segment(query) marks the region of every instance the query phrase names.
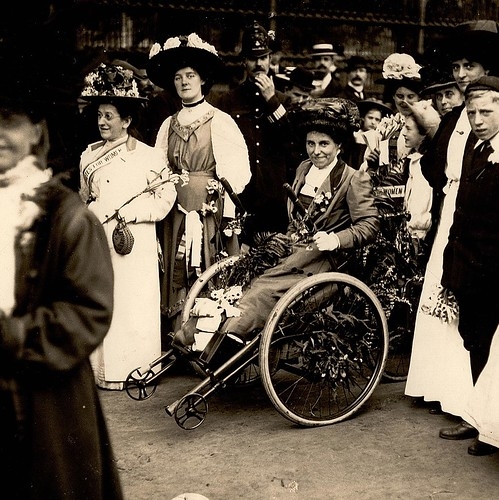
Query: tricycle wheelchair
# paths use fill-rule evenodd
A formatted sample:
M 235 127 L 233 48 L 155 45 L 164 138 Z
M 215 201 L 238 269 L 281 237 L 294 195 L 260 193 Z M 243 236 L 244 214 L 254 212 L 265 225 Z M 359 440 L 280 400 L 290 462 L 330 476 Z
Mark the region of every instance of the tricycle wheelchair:
M 222 333 L 215 333 L 208 345 L 200 354 L 190 351 L 172 342 L 170 348 L 159 358 L 144 368 L 138 368 L 129 374 L 125 386 L 128 395 L 135 400 L 146 400 L 155 392 L 159 378 L 179 359 L 187 357 L 203 380 L 184 396 L 164 408 L 182 429 L 195 429 L 205 420 L 208 409 L 207 397 L 228 384 L 241 385 L 261 381 L 270 400 L 278 412 L 299 426 L 311 427 L 333 424 L 349 418 L 368 400 L 382 377 L 387 357 L 389 336 L 386 316 L 379 300 L 368 286 L 357 278 L 342 272 L 326 272 L 304 278 L 285 293 L 274 306 L 263 329 L 249 342 L 238 344 Z M 231 269 L 242 255 L 226 258 L 214 264 L 201 274 L 188 293 L 182 312 L 182 324 L 189 322 L 196 299 L 213 297 L 213 293 L 231 285 L 227 280 Z

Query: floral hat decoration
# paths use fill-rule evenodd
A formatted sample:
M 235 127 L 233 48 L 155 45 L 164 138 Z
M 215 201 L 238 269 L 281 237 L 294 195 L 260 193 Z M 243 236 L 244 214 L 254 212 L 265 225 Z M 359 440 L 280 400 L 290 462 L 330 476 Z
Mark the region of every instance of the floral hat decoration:
M 89 101 L 107 101 L 111 99 L 120 99 L 146 101 L 145 97 L 140 96 L 136 79 L 132 70 L 123 68 L 122 66 L 110 64 L 101 63 L 96 69 L 87 74 L 84 80 L 84 86 L 80 96 L 83 99 Z
M 382 80 L 378 83 L 384 83 L 390 91 L 403 86 L 419 93 L 422 87 L 420 70 L 422 69 L 422 66 L 416 63 L 415 59 L 411 55 L 404 53 L 393 53 L 386 58 L 383 64 L 382 73 Z
M 187 36 L 184 35 L 168 38 L 164 44 L 156 43 L 151 47 L 149 54 L 149 60 L 147 68 L 147 73 L 151 81 L 158 86 L 162 88 L 172 87 L 174 78 L 175 72 L 184 67 L 191 67 L 200 73 L 201 78 L 212 80 L 215 74 L 223 69 L 224 65 L 217 52 L 214 46 L 203 40 L 196 33 L 192 33 Z

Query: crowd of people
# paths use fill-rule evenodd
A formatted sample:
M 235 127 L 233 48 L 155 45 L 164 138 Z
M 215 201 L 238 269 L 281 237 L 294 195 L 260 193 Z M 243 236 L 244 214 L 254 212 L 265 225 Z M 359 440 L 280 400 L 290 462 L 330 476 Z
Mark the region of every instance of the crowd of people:
M 138 69 L 121 59 L 101 63 L 83 78 L 80 101 L 83 136 L 97 138 L 80 151 L 79 188 L 72 188 L 63 174 L 53 175 L 48 167 L 49 133 L 41 101 L 54 101 L 35 88 L 33 76 L 2 87 L 0 93 L 0 179 L 0 202 L 7 216 L 1 220 L 2 269 L 0 316 L 1 375 L 0 382 L 2 472 L 9 480 L 30 471 L 29 480 L 18 480 L 21 497 L 49 498 L 118 498 L 122 496 L 96 388 L 122 390 L 129 372 L 160 357 L 164 343 L 172 340 L 185 349 L 193 349 L 196 329 L 185 329 L 180 314 L 189 288 L 203 271 L 223 256 L 244 254 L 259 244 L 281 249 L 276 262 L 252 274 L 252 284 L 237 303 L 238 312 L 215 326 L 239 344 L 248 341 L 264 324 L 276 302 L 290 287 L 307 275 L 336 269 L 348 253 L 375 241 L 380 228 L 377 196 L 382 192 L 408 213 L 406 229 L 424 264 L 424 281 L 417 309 L 411 360 L 404 394 L 429 403 L 432 413 L 447 413 L 462 419 L 457 426 L 440 430 L 441 439 L 474 439 L 468 450 L 473 456 L 495 453 L 499 444 L 498 396 L 499 340 L 494 336 L 498 326 L 499 235 L 494 215 L 499 199 L 499 104 L 498 27 L 495 21 L 474 21 L 455 26 L 451 35 L 434 49 L 439 58 L 417 61 L 419 56 L 396 52 L 385 59 L 382 70 L 383 99 L 366 87 L 371 66 L 362 56 L 345 57 L 341 44 L 325 42 L 311 46 L 311 65 L 277 75 L 271 68 L 274 35 L 255 21 L 243 31 L 241 56 L 246 78 L 229 88 L 210 92 L 224 67 L 215 47 L 194 33 L 172 37 L 151 47 L 147 69 Z M 339 79 L 338 59 L 346 59 L 346 85 Z M 285 184 L 290 184 L 301 210 L 288 200 Z M 77 446 L 80 461 L 69 460 Z

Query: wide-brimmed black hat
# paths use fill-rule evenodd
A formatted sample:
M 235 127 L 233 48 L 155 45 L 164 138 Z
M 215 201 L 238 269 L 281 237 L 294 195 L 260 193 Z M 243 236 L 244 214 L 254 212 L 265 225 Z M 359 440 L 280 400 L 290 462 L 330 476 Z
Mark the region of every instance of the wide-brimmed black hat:
M 499 50 L 499 26 L 497 22 L 492 20 L 476 20 L 459 24 L 453 28 L 449 36 L 442 44 L 444 52 L 449 62 L 464 58 L 474 62 L 480 63 L 485 69 L 492 70 L 497 70 L 498 65 L 497 60 L 497 54 Z
M 150 80 L 156 85 L 162 88 L 171 88 L 174 83 L 174 75 L 180 68 L 191 67 L 197 71 L 203 79 L 209 80 L 213 80 L 216 74 L 223 70 L 224 66 L 223 62 L 220 58 L 214 46 L 203 40 L 195 33 L 189 34 L 191 35 L 174 37 L 167 39 L 163 45 L 155 43 L 150 50 L 147 68 L 147 74 Z
M 428 65 L 421 70 L 422 80 L 422 85 L 421 96 L 430 96 L 436 92 L 454 86 L 459 89 L 457 82 L 450 73 L 450 65 Z
M 122 67 L 124 66 L 102 63 L 84 77 L 84 85 L 79 98 L 89 102 L 102 102 L 119 101 L 142 102 L 148 99 L 140 95 L 135 76 L 133 70 Z
M 340 143 L 347 142 L 355 131 L 359 129 L 360 123 L 360 117 L 359 110 L 356 104 L 348 99 L 340 98 L 319 98 L 309 100 L 298 109 L 290 113 L 292 122 L 299 133 L 307 133 L 313 131 L 323 132 L 331 136 L 335 141 Z
M 275 33 L 272 29 L 268 31 L 256 21 L 253 21 L 253 23 L 245 28 L 243 32 L 241 46 L 241 56 L 246 57 L 262 57 L 268 55 L 274 51 L 276 47 Z
M 365 99 L 367 100 L 357 101 L 356 103 L 359 110 L 361 118 L 369 111 L 373 109 L 376 109 L 380 111 L 382 117 L 388 116 L 393 114 L 393 110 L 390 107 L 379 101 L 369 99 Z

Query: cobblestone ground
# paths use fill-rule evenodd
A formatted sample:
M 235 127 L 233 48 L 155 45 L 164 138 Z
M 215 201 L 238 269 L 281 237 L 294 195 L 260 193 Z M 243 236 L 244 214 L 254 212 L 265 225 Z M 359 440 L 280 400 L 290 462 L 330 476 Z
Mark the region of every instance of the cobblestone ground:
M 404 383 L 380 384 L 369 401 L 351 420 L 326 427 L 302 429 L 283 418 L 270 403 L 262 387 L 229 389 L 210 396 L 208 418 L 199 428 L 189 431 L 182 430 L 164 411 L 164 405 L 171 403 L 194 387 L 200 381 L 195 375 L 181 370 L 163 376 L 154 396 L 144 401 L 133 401 L 123 392 L 100 391 L 101 398 L 107 418 L 125 494 L 126 500 L 170 500 L 180 494 L 189 492 L 203 495 L 210 500 L 335 499 L 497 499 L 499 488 L 499 454 L 483 457 L 474 457 L 467 454 L 468 441 L 453 442 L 438 439 L 438 428 L 455 423 L 455 419 L 444 415 L 430 415 L 426 407 L 416 407 L 411 399 L 403 395 Z

